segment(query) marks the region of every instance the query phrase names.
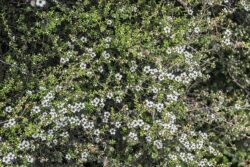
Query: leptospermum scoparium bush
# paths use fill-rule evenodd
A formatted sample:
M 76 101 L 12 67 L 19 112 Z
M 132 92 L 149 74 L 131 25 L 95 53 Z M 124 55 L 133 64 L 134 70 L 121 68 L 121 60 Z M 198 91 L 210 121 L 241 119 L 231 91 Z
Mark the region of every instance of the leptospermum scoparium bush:
M 239 166 L 248 166 L 250 157 L 249 99 L 250 85 L 249 75 L 250 59 L 250 3 L 246 0 L 103 0 L 0 0 L 0 7 L 0 111 L 0 166 L 89 166 L 120 167 L 124 166 L 153 167 L 199 167 L 212 166 L 216 167 Z

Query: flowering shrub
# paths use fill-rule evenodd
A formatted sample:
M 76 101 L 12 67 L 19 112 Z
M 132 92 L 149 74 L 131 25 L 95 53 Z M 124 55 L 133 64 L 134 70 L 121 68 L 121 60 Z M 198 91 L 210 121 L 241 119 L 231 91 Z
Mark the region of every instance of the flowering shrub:
M 205 1 L 185 0 L 167 1 L 142 0 L 134 1 L 102 0 L 98 1 L 82 0 L 71 1 L 57 0 L 32 0 L 24 1 L 4 0 L 0 2 L 1 10 L 0 27 L 1 31 L 0 116 L 0 166 L 139 166 L 248 166 L 250 157 L 249 140 L 249 107 L 250 27 L 250 4 L 246 1 L 209 0 Z

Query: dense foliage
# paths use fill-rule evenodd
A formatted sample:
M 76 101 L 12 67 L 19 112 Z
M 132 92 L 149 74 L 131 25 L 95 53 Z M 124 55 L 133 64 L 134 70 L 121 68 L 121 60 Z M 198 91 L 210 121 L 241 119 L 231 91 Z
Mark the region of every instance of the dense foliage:
M 0 166 L 102 166 L 106 167 L 135 166 L 141 167 L 166 166 L 174 167 L 219 166 L 248 166 L 250 157 L 249 95 L 250 88 L 250 3 L 246 0 L 51 0 L 0 0 Z

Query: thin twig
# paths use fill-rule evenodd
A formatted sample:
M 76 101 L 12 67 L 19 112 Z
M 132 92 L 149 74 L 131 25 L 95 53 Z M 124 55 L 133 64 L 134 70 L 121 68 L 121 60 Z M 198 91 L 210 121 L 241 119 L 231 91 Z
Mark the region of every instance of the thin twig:
M 186 10 L 188 11 L 189 9 L 187 3 L 182 0 L 177 0 L 185 9 Z
M 228 69 L 227 68 L 228 73 L 232 80 L 236 85 L 242 89 L 249 95 L 250 93 L 248 89 L 237 81 L 237 79 L 232 75 Z

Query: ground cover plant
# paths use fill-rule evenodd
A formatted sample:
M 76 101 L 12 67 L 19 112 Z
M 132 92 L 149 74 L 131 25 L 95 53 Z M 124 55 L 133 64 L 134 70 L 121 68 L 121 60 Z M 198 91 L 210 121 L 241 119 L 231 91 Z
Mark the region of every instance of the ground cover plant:
M 250 129 L 249 125 L 250 59 L 250 2 L 246 0 L 69 0 L 0 0 L 0 166 L 45 166 L 136 167 L 199 167 L 212 166 L 217 167 L 240 166 L 245 167 L 250 165 Z

